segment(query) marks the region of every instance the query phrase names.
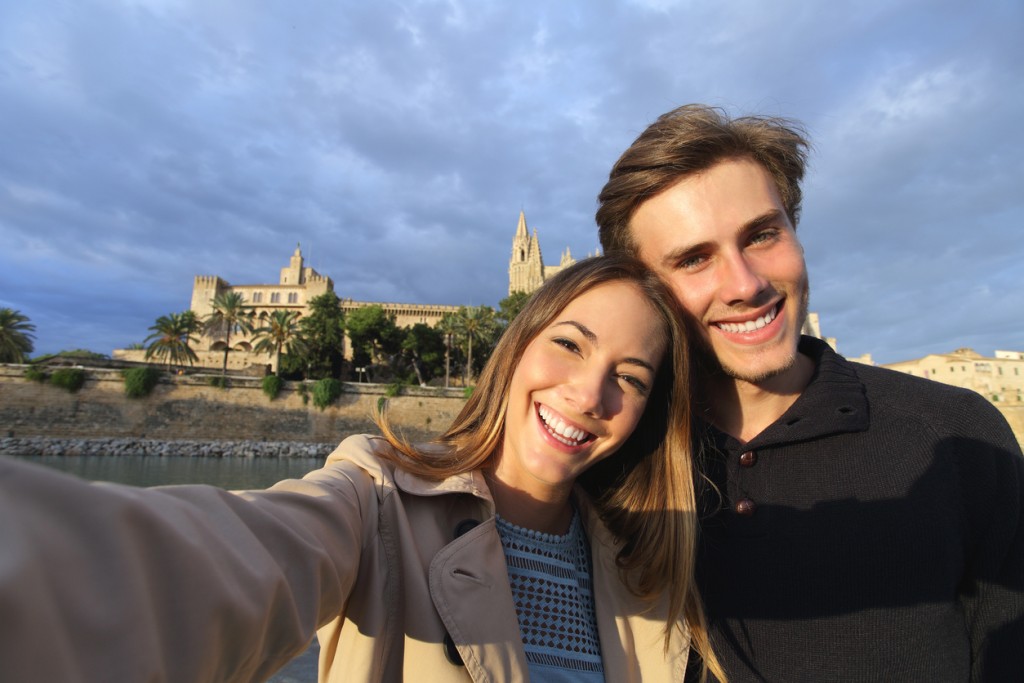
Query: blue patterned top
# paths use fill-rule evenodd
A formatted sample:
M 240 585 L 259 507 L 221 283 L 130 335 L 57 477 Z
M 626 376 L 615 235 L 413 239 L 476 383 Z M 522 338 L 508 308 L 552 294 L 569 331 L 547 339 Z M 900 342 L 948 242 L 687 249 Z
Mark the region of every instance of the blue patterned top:
M 564 536 L 546 534 L 514 525 L 500 516 L 496 517 L 497 527 L 502 543 L 530 676 L 531 683 L 604 682 L 604 676 L 592 591 L 590 547 L 578 515 L 574 510 L 569 530 Z

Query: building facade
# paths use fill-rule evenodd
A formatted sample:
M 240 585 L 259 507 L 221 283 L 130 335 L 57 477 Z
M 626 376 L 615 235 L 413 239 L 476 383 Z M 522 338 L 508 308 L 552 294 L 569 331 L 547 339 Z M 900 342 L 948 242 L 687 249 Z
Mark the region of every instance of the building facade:
M 994 357 L 985 357 L 969 348 L 960 348 L 948 354 L 931 354 L 922 358 L 883 365 L 884 367 L 975 391 L 996 405 L 1011 405 L 1024 403 L 1024 351 L 995 351 Z
M 212 301 L 219 295 L 234 291 L 241 294 L 245 304 L 253 313 L 253 328 L 260 328 L 273 311 L 285 310 L 298 312 L 300 318 L 309 313 L 309 300 L 335 290 L 332 279 L 305 265 L 300 246 L 297 246 L 287 266 L 281 268 L 277 284 L 251 284 L 233 285 L 218 276 L 210 275 L 195 275 L 190 308 L 202 321 L 213 312 Z M 423 323 L 434 328 L 445 314 L 457 312 L 459 306 L 370 302 L 340 299 L 340 307 L 346 314 L 363 307 L 374 305 L 382 307 L 385 313 L 393 315 L 397 326 L 402 327 Z M 228 355 L 228 368 L 235 371 L 251 369 L 277 371 L 275 354 L 254 352 L 254 334 L 236 330 L 230 337 L 231 351 Z M 205 368 L 219 368 L 223 367 L 225 340 L 221 337 L 203 333 L 194 347 L 198 359 L 194 366 Z M 119 350 L 113 352 L 113 358 L 144 362 L 145 350 Z M 351 358 L 351 349 L 346 336 L 344 353 L 347 358 Z

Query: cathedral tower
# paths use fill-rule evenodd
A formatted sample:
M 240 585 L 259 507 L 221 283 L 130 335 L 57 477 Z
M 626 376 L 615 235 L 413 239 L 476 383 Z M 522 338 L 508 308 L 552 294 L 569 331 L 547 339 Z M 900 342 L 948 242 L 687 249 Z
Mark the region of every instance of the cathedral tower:
M 561 269 L 576 262 L 568 248 L 561 254 L 560 263 L 556 266 L 544 266 L 536 228 L 531 236 L 528 230 L 524 212 L 520 211 L 516 232 L 512 242 L 512 253 L 509 266 L 509 294 L 520 291 L 530 294 Z

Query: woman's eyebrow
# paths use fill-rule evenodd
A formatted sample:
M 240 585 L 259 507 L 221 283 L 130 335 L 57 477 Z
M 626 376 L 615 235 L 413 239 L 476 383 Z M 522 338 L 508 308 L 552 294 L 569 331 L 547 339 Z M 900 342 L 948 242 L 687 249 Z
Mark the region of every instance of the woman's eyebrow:
M 573 320 L 568 320 L 566 321 L 562 321 L 555 323 L 554 327 L 568 325 L 576 328 L 587 340 L 596 345 L 598 344 L 598 340 L 597 335 L 583 324 Z
M 570 326 L 575 328 L 589 341 L 596 346 L 599 346 L 598 338 L 596 334 L 583 324 L 573 320 L 568 320 L 555 323 L 552 327 L 565 326 Z M 642 359 L 633 357 L 623 358 L 622 362 L 639 366 L 647 369 L 653 373 L 657 372 L 650 363 Z

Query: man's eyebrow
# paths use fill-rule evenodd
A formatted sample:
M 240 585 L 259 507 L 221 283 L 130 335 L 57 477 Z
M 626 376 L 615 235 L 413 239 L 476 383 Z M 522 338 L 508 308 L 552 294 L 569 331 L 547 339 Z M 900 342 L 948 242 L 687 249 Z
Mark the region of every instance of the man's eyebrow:
M 552 327 L 565 326 L 570 326 L 575 328 L 589 341 L 596 346 L 599 346 L 598 338 L 596 334 L 583 324 L 573 320 L 568 320 L 555 323 Z M 656 374 L 655 368 L 649 363 L 643 359 L 632 357 L 623 358 L 621 362 L 642 367 Z
M 740 232 L 748 232 L 759 229 L 768 225 L 775 223 L 783 222 L 784 218 L 784 213 L 778 209 L 772 209 L 746 222 L 741 228 Z
M 663 266 L 673 267 L 691 255 L 703 253 L 714 247 L 714 242 L 709 240 L 692 244 L 683 245 L 666 253 L 662 259 Z M 741 226 L 737 233 L 740 234 L 752 232 L 774 223 L 780 222 L 784 215 L 782 211 L 775 209 L 770 210 L 749 220 Z

